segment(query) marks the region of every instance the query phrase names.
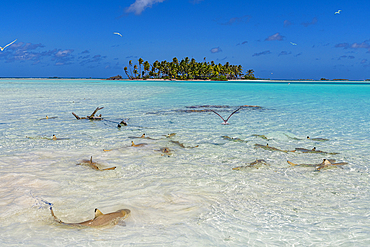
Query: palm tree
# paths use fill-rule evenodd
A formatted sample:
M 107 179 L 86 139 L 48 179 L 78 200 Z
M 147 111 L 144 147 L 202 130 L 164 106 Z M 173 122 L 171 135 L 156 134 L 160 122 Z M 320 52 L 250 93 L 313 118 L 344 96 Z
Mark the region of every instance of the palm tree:
M 165 60 L 160 62 L 157 60 L 151 66 L 148 61 L 144 61 L 141 57 L 138 61 L 140 65 L 133 65 L 131 59 L 129 62 L 130 75 L 126 66 L 124 69 L 126 74 L 130 79 L 154 77 L 155 78 L 164 78 L 195 79 L 210 79 L 210 78 L 223 80 L 239 78 L 242 76 L 242 65 L 231 65 L 228 61 L 223 65 L 220 63 L 216 65 L 214 61 L 206 62 L 206 58 L 204 56 L 203 62 L 197 62 L 193 57 L 190 61 L 189 56 L 179 61 L 175 56 L 170 63 Z M 252 68 L 245 77 L 247 79 L 255 79 Z M 142 69 L 142 65 L 144 65 L 143 71 Z
M 145 61 L 144 63 L 144 67 L 143 76 L 144 78 L 144 74 L 149 72 L 150 70 L 150 65 L 148 61 Z
M 144 62 L 142 58 L 139 58 L 138 63 L 139 61 L 139 78 L 142 73 L 141 72 L 141 66 L 143 62 Z
M 134 65 L 134 71 L 133 72 L 135 76 L 135 79 L 137 79 L 138 70 L 136 69 L 138 69 L 137 65 Z
M 133 74 L 132 71 L 132 60 L 129 60 L 129 68 L 131 76 L 132 77 L 129 79 L 133 79 L 132 74 Z
M 124 70 L 128 78 L 131 79 L 131 76 L 129 75 L 127 70 L 129 69 L 126 67 L 124 67 Z
M 255 79 L 254 72 L 254 70 L 253 69 L 249 69 L 247 72 L 247 76 L 246 74 L 245 77 L 247 79 Z

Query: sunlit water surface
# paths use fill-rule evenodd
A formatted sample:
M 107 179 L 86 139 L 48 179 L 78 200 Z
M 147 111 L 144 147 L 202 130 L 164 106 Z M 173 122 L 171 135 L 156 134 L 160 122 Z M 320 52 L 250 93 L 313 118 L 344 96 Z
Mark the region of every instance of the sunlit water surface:
M 4 80 L 0 81 L 1 110 L 0 121 L 0 246 L 15 246 L 172 246 L 370 246 L 370 193 L 369 189 L 370 143 L 370 85 L 328 85 L 287 83 L 214 83 L 83 80 Z M 106 213 L 127 207 L 132 214 L 125 220 L 126 226 L 117 225 L 112 227 L 77 229 L 58 224 L 51 216 L 48 203 L 52 204 L 55 214 L 64 222 L 78 222 L 93 218 L 95 207 Z M 189 106 L 216 105 L 231 107 L 216 109 L 225 118 L 240 105 L 258 105 L 262 109 L 244 108 L 230 118 L 229 125 L 221 125 L 222 119 L 212 112 L 184 112 Z M 292 167 L 286 162 L 319 164 L 323 158 L 335 159 L 348 165 L 318 172 L 313 167 Z M 329 152 L 338 152 L 338 155 L 271 151 L 254 147 L 256 143 L 287 150 L 298 148 L 317 149 Z M 76 164 L 91 157 L 105 167 L 117 166 L 114 171 L 98 171 Z M 72 112 L 80 116 L 90 115 L 96 107 L 105 107 L 97 113 L 103 115 L 104 121 L 76 120 Z M 263 159 L 270 165 L 236 170 L 232 168 L 249 164 L 257 159 Z M 327 138 L 326 142 L 307 140 L 305 136 Z M 163 155 L 158 150 L 164 147 L 171 149 L 172 155 Z M 144 133 L 153 139 L 130 139 L 131 135 L 138 137 Z M 130 147 L 132 140 L 136 143 L 148 143 L 143 147 Z M 128 126 L 116 127 L 122 119 L 127 119 Z M 225 140 L 222 136 L 241 139 L 246 142 Z M 53 134 L 66 140 L 48 140 Z M 168 133 L 177 133 L 172 138 L 165 138 Z M 268 140 L 252 135 L 265 135 Z M 52 119 L 40 119 L 46 116 L 58 118 Z

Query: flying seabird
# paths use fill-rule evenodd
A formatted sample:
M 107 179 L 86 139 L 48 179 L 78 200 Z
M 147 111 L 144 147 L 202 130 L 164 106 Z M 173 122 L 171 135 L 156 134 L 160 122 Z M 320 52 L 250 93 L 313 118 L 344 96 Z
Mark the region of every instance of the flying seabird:
M 240 107 L 230 114 L 228 118 L 226 120 L 219 114 L 215 111 L 211 109 L 210 110 L 216 114 L 220 117 L 221 117 L 224 122 L 221 124 L 226 125 L 228 125 L 227 121 L 229 120 L 231 116 L 242 108 L 244 107 L 242 106 Z
M 17 39 L 12 42 L 3 47 L 0 47 L 1 51 L 2 51 L 8 46 L 9 46 L 14 43 Z
M 340 14 L 341 10 L 337 10 L 339 11 L 335 12 L 335 14 Z
M 296 43 L 290 42 L 290 44 L 294 45 L 298 45 Z
M 122 37 L 122 35 L 120 33 L 116 32 L 113 33 L 116 34 Z

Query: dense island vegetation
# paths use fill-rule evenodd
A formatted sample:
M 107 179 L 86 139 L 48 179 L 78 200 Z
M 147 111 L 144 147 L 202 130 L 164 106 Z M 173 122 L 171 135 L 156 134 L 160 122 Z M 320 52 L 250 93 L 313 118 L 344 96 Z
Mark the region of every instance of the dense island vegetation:
M 189 80 L 199 79 L 200 80 L 218 80 L 241 79 L 255 79 L 254 72 L 251 68 L 244 76 L 242 65 L 230 65 L 228 61 L 224 65 L 220 64 L 215 64 L 214 61 L 206 62 L 205 57 L 203 62 L 196 62 L 195 58 L 190 59 L 186 57 L 180 61 L 175 57 L 172 62 L 162 61 L 156 61 L 151 65 L 148 61 L 144 61 L 141 57 L 138 61 L 138 65 L 133 65 L 132 60 L 129 61 L 129 66 L 124 68 L 125 73 L 129 79 L 166 79 Z

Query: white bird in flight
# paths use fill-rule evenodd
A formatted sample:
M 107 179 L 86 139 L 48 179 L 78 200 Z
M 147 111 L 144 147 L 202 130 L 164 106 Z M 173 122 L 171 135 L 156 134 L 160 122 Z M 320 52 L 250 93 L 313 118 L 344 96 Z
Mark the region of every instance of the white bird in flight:
M 298 45 L 296 43 L 290 42 L 292 45 Z
M 120 33 L 116 32 L 113 33 L 116 34 L 122 37 L 122 35 Z
M 17 39 L 12 42 L 8 44 L 3 47 L 0 47 L 1 51 L 2 51 L 8 46 L 9 46 L 14 43 Z
M 340 14 L 341 10 L 337 10 L 339 11 L 335 12 L 335 14 Z
M 210 110 L 219 116 L 224 122 L 221 124 L 226 125 L 228 125 L 227 121 L 228 121 L 231 116 L 242 108 L 244 107 L 242 106 L 240 107 L 229 115 L 229 116 L 226 120 L 219 114 L 215 111 L 211 109 Z

